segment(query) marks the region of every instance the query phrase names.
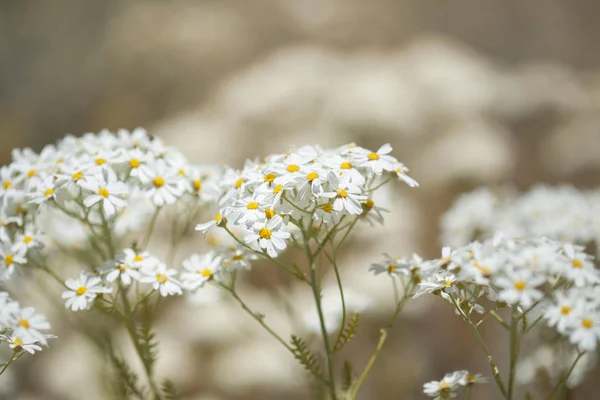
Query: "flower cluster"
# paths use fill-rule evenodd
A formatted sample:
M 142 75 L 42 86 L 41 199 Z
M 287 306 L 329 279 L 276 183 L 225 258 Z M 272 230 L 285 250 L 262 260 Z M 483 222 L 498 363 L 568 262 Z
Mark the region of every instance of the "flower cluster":
M 115 134 L 107 131 L 86 134 L 81 137 L 67 136 L 55 145 L 48 145 L 38 155 L 29 149 L 13 150 L 13 163 L 0 169 L 0 255 L 2 259 L 0 279 L 7 280 L 17 267 L 28 265 L 27 253 L 33 248 L 40 247 L 39 234 L 43 231 L 55 242 L 62 243 L 71 235 L 77 236 L 72 242 L 80 244 L 89 236 L 102 237 L 104 228 L 109 227 L 112 233 L 121 236 L 140 227 L 155 210 L 171 204 L 178 203 L 191 208 L 202 202 L 212 200 L 210 177 L 215 172 L 190 165 L 182 154 L 167 146 L 158 138 L 152 137 L 144 130 L 139 128 L 131 132 L 122 130 Z
M 271 155 L 263 163 L 248 161 L 242 171 L 228 170 L 221 181 L 218 204 L 220 211 L 213 221 L 197 226 L 197 230 L 205 232 L 213 226 L 225 227 L 228 223 L 243 232 L 243 242 L 251 249 L 266 253 L 269 257 L 275 257 L 285 249 L 290 240 L 301 242 L 303 238 L 294 236 L 287 230 L 288 222 L 292 222 L 301 231 L 315 230 L 315 235 L 333 228 L 345 218 L 364 216 L 383 223 L 383 209 L 377 206 L 372 199 L 373 192 L 393 177 L 398 177 L 410 186 L 417 186 L 417 182 L 407 175 L 407 168 L 390 154 L 393 148 L 388 144 L 384 145 L 376 152 L 352 144 L 329 150 L 311 146 L 302 147 L 293 152 Z
M 508 239 L 497 233 L 494 239 L 481 242 L 474 242 L 466 246 L 452 250 L 445 248 L 440 259 L 424 261 L 417 257 L 410 260 L 400 260 L 388 267 L 387 272 L 391 274 L 411 274 L 419 282 L 413 297 L 418 297 L 424 294 L 437 294 L 455 306 L 463 316 L 475 311 L 481 313 L 507 304 L 522 313 L 528 313 L 534 309 L 541 313 L 540 318 L 566 338 L 581 351 L 594 351 L 600 338 L 600 302 L 597 297 L 600 292 L 600 270 L 596 269 L 593 258 L 583 251 L 582 247 L 558 242 L 548 239 Z M 372 266 L 378 272 L 382 271 L 382 264 Z
M 555 187 L 538 185 L 526 193 L 520 195 L 512 191 L 496 193 L 486 188 L 480 188 L 459 198 L 454 205 L 442 218 L 442 242 L 454 246 L 464 245 L 475 239 L 491 237 L 495 231 L 501 230 L 508 235 L 516 237 L 546 237 L 562 241 L 586 244 L 594 240 L 600 239 L 600 192 L 596 191 L 585 192 L 570 186 L 561 186 Z
M 471 374 L 465 370 L 460 370 L 445 375 L 441 381 L 432 381 L 424 384 L 423 389 L 424 393 L 435 400 L 443 400 L 457 397 L 458 393 L 458 390 L 464 387 L 470 387 L 475 384 L 487 383 L 488 379 L 479 374 Z
M 47 340 L 56 336 L 43 332 L 51 328 L 50 324 L 42 314 L 38 313 L 31 307 L 26 307 L 22 308 L 18 302 L 11 299 L 7 293 L 0 291 L 0 343 L 7 342 L 10 348 L 15 352 L 25 351 L 31 354 L 42 350 L 41 345 L 47 346 Z

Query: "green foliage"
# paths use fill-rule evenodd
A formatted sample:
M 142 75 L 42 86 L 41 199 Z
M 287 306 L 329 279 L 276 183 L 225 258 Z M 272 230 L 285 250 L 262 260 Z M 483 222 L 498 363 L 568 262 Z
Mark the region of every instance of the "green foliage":
M 179 398 L 174 384 L 171 380 L 165 378 L 162 382 L 162 391 L 164 395 L 164 399 L 167 400 L 176 400 Z
M 346 325 L 340 333 L 336 342 L 333 349 L 333 352 L 336 353 L 340 351 L 356 334 L 358 326 L 359 314 L 355 313 L 351 317 Z
M 124 360 L 111 353 L 110 355 L 111 362 L 115 370 L 115 389 L 117 397 L 121 399 L 128 399 L 132 397 L 137 398 L 141 400 L 145 399 L 143 390 L 138 387 L 138 378 L 136 374 L 130 370 L 129 366 L 125 362 Z
M 309 350 L 307 345 L 305 341 L 297 336 L 292 334 L 291 339 L 291 346 L 295 357 L 305 369 L 311 373 L 317 380 L 323 381 L 324 377 L 322 373 L 317 359 L 315 355 Z
M 352 365 L 347 361 L 345 361 L 342 370 L 342 387 L 343 391 L 347 392 L 350 390 L 353 385 L 355 381 L 355 377 Z
M 142 313 L 142 317 L 141 326 L 137 333 L 140 350 L 140 355 L 144 364 L 147 368 L 148 372 L 151 373 L 158 357 L 158 349 L 157 351 L 158 344 L 154 332 L 152 332 L 152 314 L 149 305 L 148 297 L 141 301 Z

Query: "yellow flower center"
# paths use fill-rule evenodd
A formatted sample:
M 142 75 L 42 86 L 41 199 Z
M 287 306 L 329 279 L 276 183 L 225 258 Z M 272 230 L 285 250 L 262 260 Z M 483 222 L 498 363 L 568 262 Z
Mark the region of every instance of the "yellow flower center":
M 5 256 L 4 260 L 5 264 L 7 267 L 11 266 L 14 262 L 14 258 L 12 254 L 9 254 Z
M 446 287 L 451 287 L 453 284 L 453 282 L 446 278 L 444 280 Z
M 346 198 L 347 197 L 347 193 L 346 190 L 342 189 L 337 189 L 336 192 L 338 196 L 338 197 L 342 198 Z
M 285 186 L 281 185 L 277 185 L 273 190 L 274 195 L 275 194 L 278 194 L 283 188 Z
M 475 268 L 477 268 L 484 276 L 488 276 L 491 272 L 492 271 L 488 268 L 484 266 L 481 266 L 476 260 L 474 263 Z
M 36 174 L 36 170 L 32 169 L 28 171 L 27 176 L 30 178 L 34 177 Z
M 247 209 L 254 210 L 259 208 L 259 204 L 256 202 L 249 202 L 247 205 Z
M 81 286 L 75 291 L 77 296 L 81 296 L 85 294 L 87 292 L 87 288 L 85 286 Z
M 562 315 L 568 315 L 571 311 L 571 307 L 567 306 L 563 306 L 560 311 Z
M 218 223 L 221 221 L 222 217 L 220 214 L 217 214 L 215 217 L 215 222 Z
M 21 347 L 23 344 L 23 340 L 19 338 L 15 338 L 12 342 L 12 344 L 18 347 Z
M 30 327 L 30 325 L 28 321 L 24 319 L 20 319 L 19 321 L 19 325 L 26 329 L 29 329 Z
M 315 179 L 319 178 L 319 174 L 315 172 L 309 172 L 311 173 L 307 174 L 306 179 L 310 182 L 314 181 Z
M 265 227 L 266 228 L 262 228 L 259 233 L 259 237 L 262 239 L 270 239 L 270 238 L 272 234 L 271 230 Z
M 83 178 L 84 174 L 81 172 L 77 172 L 72 175 L 72 179 L 75 181 L 77 181 Z
M 23 243 L 28 244 L 32 242 L 33 241 L 33 237 L 31 236 L 25 236 L 23 239 Z
M 291 164 L 287 166 L 286 170 L 291 173 L 294 173 L 299 171 L 299 166 L 294 164 Z
M 365 202 L 365 206 L 370 209 L 374 207 L 374 201 L 370 199 L 367 199 Z
M 105 198 L 108 198 L 110 194 L 109 195 L 109 191 L 105 188 L 100 188 L 98 194 L 101 196 Z
M 368 159 L 371 161 L 374 161 L 379 160 L 380 156 L 376 153 L 373 152 L 368 155 Z
M 328 213 L 331 213 L 333 209 L 333 205 L 328 203 L 322 206 L 321 207 L 322 210 Z
M 95 161 L 96 165 L 102 165 L 106 163 L 106 160 L 103 158 L 97 158 Z
M 5 189 L 9 189 L 12 185 L 13 184 L 11 180 L 4 182 L 3 184 L 3 188 Z
M 49 197 L 53 195 L 55 191 L 54 190 L 53 188 L 48 188 L 50 189 L 45 190 L 44 195 L 45 197 Z
M 124 264 L 118 264 L 116 267 L 116 269 L 122 272 L 126 270 L 127 268 L 128 267 Z
M 202 185 L 202 181 L 201 179 L 197 179 L 193 181 L 194 188 L 198 193 L 201 189 Z
M 134 262 L 142 262 L 144 259 L 144 257 L 140 255 L 138 255 L 136 254 L 134 258 Z
M 163 187 L 165 184 L 165 182 L 163 178 L 161 177 L 156 177 L 153 182 L 154 186 L 158 188 Z
M 264 175 L 264 181 L 270 183 L 274 181 L 276 177 L 276 175 L 272 173 L 271 173 Z
M 577 259 L 573 259 L 572 262 L 572 266 L 575 268 L 582 268 L 583 266 L 583 262 L 581 260 Z
M 235 188 L 238 189 L 241 187 L 244 182 L 244 180 L 245 179 L 241 178 L 237 180 L 234 185 Z
M 141 161 L 137 159 L 134 158 L 129 161 L 129 164 L 131 168 L 137 168 L 141 165 Z
M 156 277 L 157 282 L 159 282 L 161 284 L 165 284 L 168 280 L 167 276 L 163 274 L 157 274 Z
M 276 214 L 274 210 L 270 209 L 266 209 L 268 210 L 265 210 L 265 215 L 267 219 L 271 219 Z
M 468 374 L 466 378 L 468 383 L 474 383 L 476 379 L 477 378 L 473 375 Z
M 389 265 L 387 269 L 388 273 L 392 273 L 396 271 L 397 269 L 397 267 L 393 265 Z
M 352 165 L 350 162 L 342 162 L 340 166 L 341 169 L 352 169 L 353 166 Z
M 581 323 L 583 328 L 590 329 L 592 328 L 594 324 L 592 320 L 590 319 L 583 319 Z
M 445 381 L 441 381 L 439 384 L 439 388 L 442 390 L 449 389 L 449 383 Z
M 179 169 L 179 172 L 178 170 L 179 175 L 185 176 L 186 174 L 184 170 L 183 169 Z
M 206 278 L 208 278 L 212 276 L 212 271 L 209 269 L 207 268 L 202 271 L 202 276 Z
M 237 254 L 233 256 L 232 259 L 233 260 L 238 261 L 243 259 L 243 256 L 241 255 L 237 255 Z
M 526 287 L 526 283 L 524 281 L 520 280 L 514 283 L 514 288 L 519 291 L 523 291 Z

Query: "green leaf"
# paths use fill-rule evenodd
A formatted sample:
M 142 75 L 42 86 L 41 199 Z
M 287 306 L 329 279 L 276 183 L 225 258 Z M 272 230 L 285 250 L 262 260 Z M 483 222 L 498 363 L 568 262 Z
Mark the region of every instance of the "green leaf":
M 142 361 L 148 369 L 150 373 L 152 372 L 158 356 L 158 344 L 154 332 L 152 332 L 152 315 L 150 310 L 148 297 L 141 302 L 142 312 L 142 324 L 137 333 Z
M 143 390 L 138 387 L 138 377 L 129 367 L 122 358 L 120 358 L 113 354 L 110 354 L 111 362 L 116 373 L 115 378 L 115 390 L 118 398 L 124 399 L 128 399 L 133 396 L 141 400 L 145 399 Z
M 345 361 L 342 370 L 342 387 L 343 391 L 347 392 L 350 390 L 353 385 L 355 381 L 355 377 L 352 365 L 347 361 Z
M 340 333 L 336 342 L 333 349 L 333 352 L 336 353 L 340 351 L 356 334 L 358 326 L 359 318 L 359 314 L 355 312 L 349 320 L 346 325 Z
M 179 398 L 174 384 L 171 380 L 165 378 L 162 382 L 162 391 L 164 395 L 165 400 L 176 400 Z
M 316 357 L 309 349 L 307 344 L 302 339 L 295 335 L 291 335 L 291 346 L 295 357 L 305 369 L 309 372 L 318 380 L 323 381 L 324 377 L 320 369 L 318 361 Z

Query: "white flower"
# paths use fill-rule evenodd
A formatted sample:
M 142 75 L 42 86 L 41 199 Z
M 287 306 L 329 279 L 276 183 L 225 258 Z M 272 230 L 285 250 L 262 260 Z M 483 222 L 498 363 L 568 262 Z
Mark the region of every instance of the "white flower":
M 221 213 L 218 213 L 213 219 L 205 223 L 199 224 L 195 227 L 195 230 L 201 232 L 206 233 L 213 227 L 218 225 L 222 223 L 224 219 Z
M 37 204 L 41 204 L 47 201 L 51 200 L 55 200 L 57 195 L 57 188 L 55 182 L 54 176 L 47 176 L 43 181 L 38 184 L 37 189 L 31 196 L 31 203 Z
M 443 290 L 444 293 L 451 293 L 455 292 L 455 286 L 457 279 L 455 275 L 451 273 L 444 271 L 440 271 L 440 273 L 437 273 L 430 277 L 426 280 L 419 283 L 419 287 L 415 293 L 414 298 L 420 297 L 422 295 L 428 293 L 432 293 L 439 290 Z
M 105 278 L 108 282 L 113 282 L 119 278 L 124 286 L 128 286 L 134 281 L 139 281 L 141 276 L 139 272 L 134 265 L 138 263 L 134 261 L 133 265 L 122 261 L 113 261 L 108 264 L 109 268 L 106 273 Z
M 118 181 L 115 174 L 112 170 L 106 169 L 103 173 L 82 182 L 80 186 L 93 193 L 84 199 L 84 205 L 89 208 L 101 201 L 104 214 L 108 217 L 111 217 L 117 213 L 117 211 L 125 207 L 127 203 L 124 199 L 129 191 L 126 185 L 122 182 Z
M 461 386 L 460 381 L 465 375 L 466 371 L 457 371 L 457 372 L 446 374 L 442 380 L 438 381 L 432 381 L 424 384 L 423 389 L 424 393 L 435 400 L 439 400 L 457 397 L 457 391 Z
M 247 230 L 247 234 L 243 237 L 246 244 L 256 244 L 257 240 L 259 247 L 266 250 L 270 257 L 276 257 L 278 253 L 286 248 L 286 241 L 290 236 L 289 232 L 286 231 L 282 219 L 278 214 L 269 219 L 255 222 L 250 230 Z
M 357 166 L 371 169 L 375 174 L 380 175 L 385 171 L 394 171 L 398 162 L 395 158 L 389 155 L 392 151 L 392 146 L 389 144 L 384 144 L 375 152 L 362 148 L 356 147 L 358 148 L 351 149 L 350 153 L 355 157 Z
M 597 346 L 597 342 L 600 337 L 600 316 L 595 308 L 589 306 L 589 305 L 582 301 L 578 305 L 574 311 L 575 318 L 570 320 L 571 323 L 568 329 L 572 331 L 571 332 L 569 339 L 572 344 L 577 345 L 580 350 L 585 351 L 595 351 Z
M 20 310 L 20 312 L 15 316 L 16 320 L 16 325 L 13 331 L 13 335 L 21 338 L 34 340 L 43 344 L 46 344 L 45 335 L 39 331 L 50 329 L 50 325 L 43 314 L 36 313 L 34 309 L 30 307 L 27 307 Z
M 552 304 L 548 306 L 544 314 L 544 318 L 546 319 L 549 326 L 556 326 L 557 331 L 563 334 L 566 334 L 569 327 L 573 325 L 573 320 L 575 316 L 573 312 L 576 306 L 577 299 L 572 296 L 568 296 L 562 292 L 556 292 L 554 296 L 555 298 Z
M 136 269 L 152 267 L 158 263 L 158 259 L 153 256 L 147 252 L 137 252 L 132 249 L 124 249 L 121 254 L 118 254 L 117 261 L 125 265 L 130 268 Z
M 221 257 L 215 255 L 212 251 L 204 255 L 194 254 L 182 262 L 185 270 L 181 275 L 182 286 L 187 290 L 194 291 L 203 286 L 208 281 L 214 278 L 219 272 L 222 267 L 222 261 Z
M 560 272 L 568 279 L 572 280 L 576 286 L 580 287 L 592 284 L 600 283 L 600 278 L 599 273 L 590 259 L 590 256 L 582 251 L 575 251 L 574 247 L 570 244 L 564 245 L 564 250 L 569 262 Z
M 7 280 L 11 276 L 14 271 L 15 266 L 24 266 L 27 262 L 25 255 L 24 250 L 16 251 L 15 246 L 10 247 L 10 244 L 3 244 L 0 248 L 0 281 Z
M 495 281 L 496 285 L 500 288 L 498 299 L 512 305 L 518 305 L 526 310 L 543 297 L 543 293 L 536 288 L 545 282 L 546 278 L 541 275 L 535 275 L 534 271 L 526 269 L 519 269 L 517 270 L 507 270 L 507 276 L 498 277 Z
M 409 187 L 413 188 L 415 187 L 419 187 L 419 183 L 414 179 L 411 177 L 407 175 L 408 169 L 403 164 L 399 163 L 398 163 L 395 168 L 395 172 L 398 178 L 406 183 Z
M 165 297 L 171 295 L 182 295 L 181 283 L 174 277 L 178 274 L 176 270 L 167 268 L 166 264 L 160 262 L 151 268 L 147 267 L 141 270 L 143 275 L 140 279 L 140 282 L 151 283 L 154 290 L 158 290 L 161 296 Z
M 158 208 L 166 204 L 172 204 L 176 202 L 178 198 L 182 195 L 183 191 L 180 184 L 182 177 L 178 172 L 168 167 L 168 166 L 164 161 L 160 160 L 152 167 L 152 171 L 150 187 L 147 192 L 148 197 L 152 199 L 153 202 Z
M 343 175 L 340 179 L 337 174 L 331 171 L 328 175 L 328 181 L 333 192 L 323 192 L 320 196 L 328 198 L 334 198 L 333 206 L 333 210 L 340 212 L 341 211 L 346 210 L 349 214 L 360 215 L 363 211 L 362 207 L 360 202 L 367 199 L 367 197 L 361 194 L 361 189 L 357 186 L 351 183 L 349 175 Z
M 21 338 L 15 335 L 8 336 L 3 336 L 8 342 L 11 349 L 17 350 L 21 349 L 33 355 L 36 351 L 42 351 L 42 348 L 38 345 L 36 340 L 32 338 Z
M 66 300 L 65 306 L 73 311 L 85 310 L 89 308 L 99 293 L 110 293 L 113 289 L 102 286 L 102 280 L 98 277 L 90 275 L 84 271 L 81 271 L 79 279 L 69 279 L 66 281 L 66 285 L 70 290 L 62 292 L 62 298 Z
M 150 182 L 153 175 L 152 169 L 148 165 L 150 158 L 149 154 L 139 148 L 134 148 L 124 152 L 124 161 L 129 168 L 129 176 L 136 178 L 141 182 L 146 183 Z

